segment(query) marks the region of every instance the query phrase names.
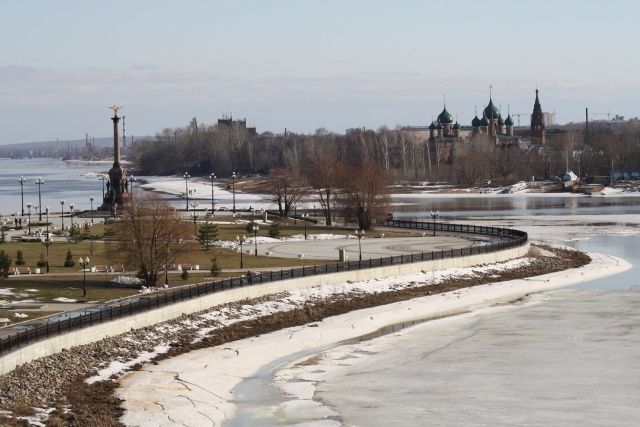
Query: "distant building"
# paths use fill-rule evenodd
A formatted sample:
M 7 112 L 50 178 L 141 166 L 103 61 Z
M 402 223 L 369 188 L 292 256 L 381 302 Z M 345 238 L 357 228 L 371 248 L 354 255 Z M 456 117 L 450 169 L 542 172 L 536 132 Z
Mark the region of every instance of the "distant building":
M 233 120 L 232 116 L 223 115 L 223 117 L 217 120 L 218 126 L 223 127 L 237 127 L 242 130 L 246 130 L 249 134 L 253 135 L 257 135 L 256 127 L 247 127 L 247 121 L 245 117 L 243 120 Z

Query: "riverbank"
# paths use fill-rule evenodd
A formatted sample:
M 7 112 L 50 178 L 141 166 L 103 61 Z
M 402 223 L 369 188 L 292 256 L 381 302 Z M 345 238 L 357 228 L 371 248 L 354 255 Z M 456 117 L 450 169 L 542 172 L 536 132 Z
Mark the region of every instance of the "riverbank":
M 486 276 L 481 285 L 469 286 L 475 279 L 458 278 L 448 285 L 430 285 L 408 289 L 414 298 L 407 301 L 398 294 L 387 296 L 386 306 L 361 303 L 376 296 L 349 296 L 350 313 L 339 315 L 333 310 L 329 314 L 334 317 L 325 318 L 322 303 L 306 309 L 316 312 L 316 323 L 300 327 L 292 327 L 266 335 L 189 353 L 152 365 L 145 366 L 142 371 L 126 375 L 121 382 L 123 387 L 117 391 L 117 397 L 124 399 L 125 416 L 121 420 L 127 425 L 147 425 L 160 424 L 168 419 L 187 425 L 201 425 L 207 418 L 216 424 L 233 417 L 235 409 L 234 387 L 263 367 L 290 355 L 316 351 L 339 342 L 371 334 L 390 325 L 427 320 L 463 313 L 494 304 L 511 302 L 531 293 L 569 285 L 580 281 L 616 273 L 630 267 L 626 261 L 594 253 L 592 262 L 580 268 L 548 274 L 532 278 L 525 278 L 513 272 L 505 272 L 492 281 L 493 274 Z M 298 413 L 312 413 L 320 406 L 311 400 L 309 392 L 310 383 L 297 383 L 288 390 L 299 398 L 290 403 Z M 556 251 L 564 256 L 579 255 L 572 252 Z M 577 257 L 574 261 L 581 264 Z
M 310 322 L 360 309 L 489 283 L 493 283 L 578 267 L 589 263 L 589 258 L 580 252 L 556 249 L 552 252 L 538 248 L 527 257 L 495 265 L 448 270 L 379 281 L 347 283 L 305 291 L 298 291 L 210 309 L 205 312 L 184 317 L 76 348 L 26 364 L 0 379 L 0 407 L 25 416 L 33 414 L 32 406 L 49 410 L 51 419 L 63 419 L 65 424 L 87 425 L 108 420 L 117 421 L 120 412 L 119 403 L 111 394 L 117 386 L 109 377 L 139 367 L 138 363 L 173 357 L 196 349 L 214 346 L 244 338 Z M 83 379 L 97 375 L 89 384 Z

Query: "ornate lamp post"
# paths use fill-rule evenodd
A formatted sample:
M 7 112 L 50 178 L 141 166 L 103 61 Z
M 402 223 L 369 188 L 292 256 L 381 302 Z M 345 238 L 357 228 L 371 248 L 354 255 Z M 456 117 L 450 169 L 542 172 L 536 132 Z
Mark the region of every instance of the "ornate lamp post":
M 61 201 L 60 199 L 61 209 L 61 218 L 62 222 L 61 229 L 64 230 L 64 207 L 65 201 L 63 198 Z
M 41 195 L 41 185 L 45 183 L 45 181 L 43 178 L 39 177 L 35 182 L 38 186 L 39 207 L 39 220 L 41 223 L 42 219 L 42 211 L 41 206 L 42 208 Z
M 88 257 L 83 258 L 81 256 L 79 259 L 79 264 L 82 266 L 83 270 L 83 298 L 85 298 L 87 293 L 86 288 L 86 267 L 89 263 L 90 261 Z
M 439 215 L 439 210 L 434 211 L 436 212 L 432 211 L 430 212 L 433 222 L 433 236 L 437 235 L 436 234 L 436 220 Z
M 130 192 L 132 199 L 133 197 L 133 184 L 136 180 L 133 175 L 129 175 L 126 179 L 129 185 L 128 184 L 129 190 L 129 194 Z
M 252 229 L 254 233 L 254 243 L 255 247 L 254 252 L 255 250 L 254 255 L 257 256 L 258 254 L 257 233 L 259 230 L 259 226 L 254 224 L 252 228 Z
M 105 181 L 108 181 L 108 177 L 103 174 L 99 178 L 102 182 L 102 198 L 104 201 L 105 193 Z
M 31 215 L 31 209 L 32 205 L 29 201 L 29 203 L 27 203 L 28 213 L 28 234 L 31 235 L 31 225 L 30 221 Z
M 94 196 L 90 196 L 90 215 L 91 225 L 95 224 L 94 223 L 93 214 L 93 206 Z
M 307 222 L 310 214 L 306 213 L 302 215 L 304 222 L 304 237 L 306 241 L 307 239 Z
M 235 170 L 232 174 L 232 188 L 233 202 L 233 206 L 232 211 L 235 215 L 236 211 L 235 196 L 235 185 L 236 173 Z
M 212 216 L 216 215 L 215 214 L 215 210 L 214 191 L 214 179 L 216 179 L 216 177 L 214 173 L 211 173 L 209 177 L 211 181 L 211 204 Z
M 74 226 L 73 219 L 73 215 L 74 205 L 72 202 L 69 206 L 70 210 L 70 214 L 71 228 L 75 227 Z
M 363 238 L 365 234 L 365 230 L 359 229 L 360 230 L 355 230 L 355 233 L 358 238 L 359 246 L 359 261 L 363 261 L 362 260 L 361 239 Z
M 18 182 L 20 183 L 21 189 L 21 215 L 24 216 L 24 193 L 23 188 L 24 190 L 24 184 L 26 181 L 26 179 L 22 176 L 19 177 Z
M 243 269 L 243 244 L 246 239 L 246 237 L 247 236 L 243 235 L 241 240 L 237 234 L 236 236 L 236 242 L 237 246 L 239 243 L 240 247 L 240 269 Z
M 190 176 L 188 172 L 185 172 L 183 176 L 183 177 L 185 181 L 185 187 L 186 207 L 187 212 L 189 209 L 189 201 L 188 182 Z
M 197 235 L 197 227 L 196 222 L 197 216 L 196 209 L 199 204 L 197 201 L 193 201 L 195 202 L 191 202 L 192 209 L 193 213 L 194 233 L 194 235 L 198 236 Z

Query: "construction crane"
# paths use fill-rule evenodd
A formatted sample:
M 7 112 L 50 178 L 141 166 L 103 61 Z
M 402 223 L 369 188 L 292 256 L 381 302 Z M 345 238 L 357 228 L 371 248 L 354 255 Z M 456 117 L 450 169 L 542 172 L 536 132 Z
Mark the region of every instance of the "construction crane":
M 520 117 L 523 116 L 527 117 L 527 119 L 530 123 L 530 119 L 531 113 L 511 113 L 511 115 L 517 118 L 517 126 L 520 127 L 521 125 Z

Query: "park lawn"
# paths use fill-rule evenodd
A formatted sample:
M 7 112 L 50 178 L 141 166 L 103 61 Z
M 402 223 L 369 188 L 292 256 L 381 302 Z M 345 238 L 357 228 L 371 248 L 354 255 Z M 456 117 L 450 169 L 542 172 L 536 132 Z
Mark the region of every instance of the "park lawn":
M 89 257 L 91 266 L 103 264 L 113 264 L 118 262 L 109 262 L 104 253 L 104 243 L 101 241 L 89 241 L 85 240 L 77 243 L 61 242 L 55 242 L 49 246 L 49 264 L 51 273 L 71 273 L 78 272 L 82 269 L 78 264 L 79 257 Z M 22 250 L 25 262 L 25 266 L 30 267 L 33 271 L 42 255 L 46 260 L 46 248 L 41 242 L 22 242 L 16 243 L 13 242 L 0 245 L 0 250 L 4 250 L 11 258 L 14 263 L 16 259 L 18 250 Z M 69 249 L 71 250 L 72 258 L 76 264 L 74 267 L 64 267 L 66 256 Z M 46 267 L 42 267 L 40 271 L 45 271 Z
M 60 302 L 54 299 L 61 297 L 75 300 L 82 299 L 83 275 L 50 275 L 46 276 L 38 275 L 31 276 L 11 277 L 0 281 L 0 287 L 11 288 L 14 293 L 24 294 L 25 298 L 17 298 L 10 296 L 6 298 L 15 301 L 22 299 L 33 299 L 39 302 Z M 92 301 L 106 301 L 135 294 L 139 291 L 134 288 L 124 288 L 110 281 L 115 274 L 96 273 L 87 275 L 86 279 L 87 289 L 87 300 Z M 37 289 L 37 292 L 26 292 L 27 289 Z

